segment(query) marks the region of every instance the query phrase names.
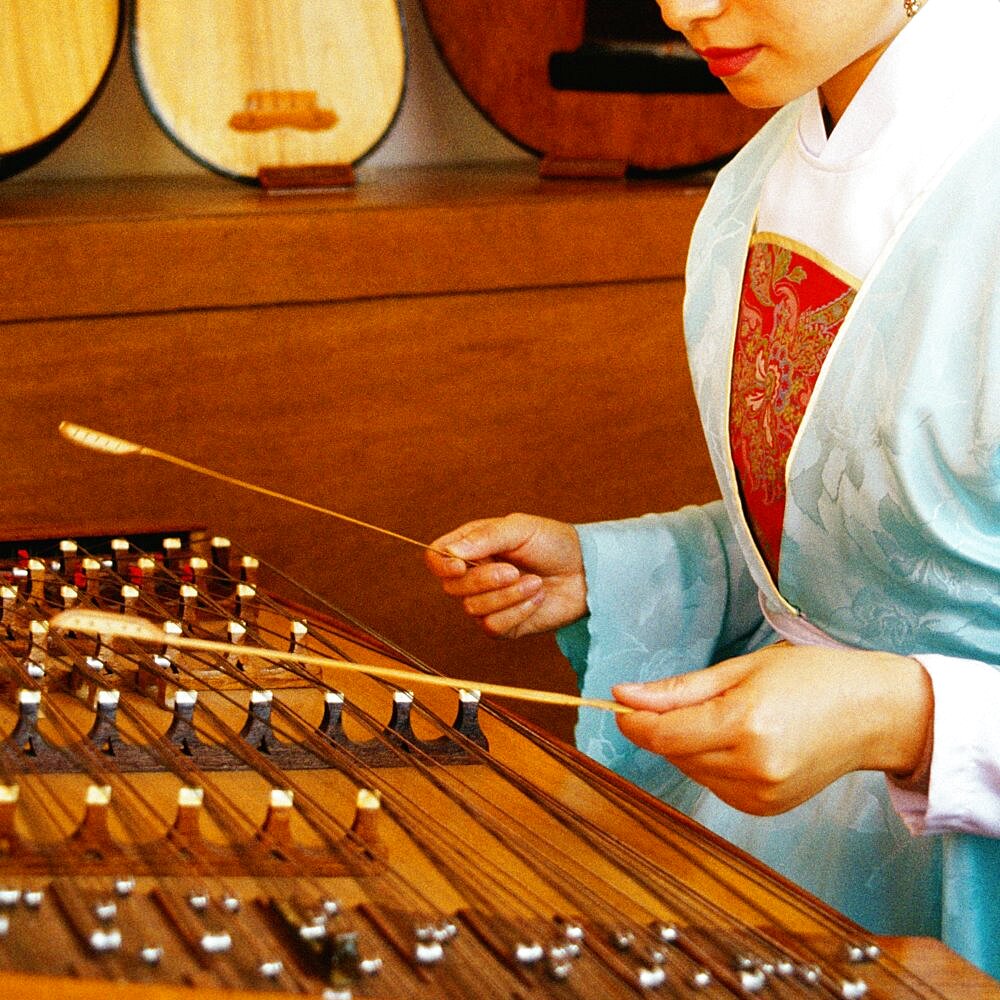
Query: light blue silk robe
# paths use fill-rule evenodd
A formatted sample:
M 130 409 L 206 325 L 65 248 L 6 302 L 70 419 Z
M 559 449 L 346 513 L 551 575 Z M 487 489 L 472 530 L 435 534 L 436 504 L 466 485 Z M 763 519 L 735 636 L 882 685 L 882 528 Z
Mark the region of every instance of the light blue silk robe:
M 761 184 L 799 115 L 798 102 L 780 111 L 718 177 L 694 232 L 688 263 L 684 326 L 697 400 L 723 499 L 705 507 L 579 527 L 587 574 L 589 617 L 558 635 L 587 696 L 608 697 L 611 685 L 625 679 L 648 680 L 703 667 L 774 641 L 759 601 L 794 611 L 833 637 L 852 646 L 909 654 L 938 653 L 1000 665 L 1000 193 L 1000 123 L 985 123 L 906 215 L 864 282 L 831 350 L 790 455 L 778 594 L 770 580 L 744 520 L 728 444 L 729 373 L 743 271 Z M 736 812 L 660 758 L 625 742 L 610 714 L 583 709 L 576 734 L 581 749 L 752 853 L 878 934 L 934 934 L 995 976 L 1000 976 L 1000 841 L 961 833 L 913 838 L 891 808 L 882 774 L 852 773 L 786 815 L 758 818 Z

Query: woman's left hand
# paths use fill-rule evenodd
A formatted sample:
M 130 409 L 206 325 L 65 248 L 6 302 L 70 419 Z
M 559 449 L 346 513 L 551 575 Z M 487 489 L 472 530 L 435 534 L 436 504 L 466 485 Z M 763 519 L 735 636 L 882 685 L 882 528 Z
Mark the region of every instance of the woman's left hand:
M 889 653 L 778 644 L 692 673 L 643 684 L 623 683 L 612 689 L 616 699 L 638 711 L 616 716 L 621 731 L 631 741 L 670 760 L 683 772 L 739 810 L 759 815 L 779 814 L 801 803 L 844 774 L 857 770 L 880 770 L 899 775 L 908 774 L 918 765 L 932 726 L 933 698 L 929 677 L 917 660 Z

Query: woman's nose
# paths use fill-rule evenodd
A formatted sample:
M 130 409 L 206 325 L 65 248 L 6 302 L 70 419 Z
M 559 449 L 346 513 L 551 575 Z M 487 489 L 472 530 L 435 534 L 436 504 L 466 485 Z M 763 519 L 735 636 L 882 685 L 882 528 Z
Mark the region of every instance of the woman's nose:
M 727 0 L 658 0 L 662 16 L 669 27 L 683 33 L 686 29 L 697 21 L 714 17 L 720 14 Z

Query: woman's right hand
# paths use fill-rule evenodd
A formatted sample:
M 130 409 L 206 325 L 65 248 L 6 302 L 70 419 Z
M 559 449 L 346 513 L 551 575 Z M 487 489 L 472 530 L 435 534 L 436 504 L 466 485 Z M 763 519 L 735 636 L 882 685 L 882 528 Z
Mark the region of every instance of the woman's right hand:
M 461 600 L 465 612 L 477 620 L 490 636 L 509 638 L 559 629 L 586 614 L 586 590 L 582 553 L 576 530 L 570 524 L 531 515 L 513 514 L 504 517 L 472 521 L 437 539 L 426 553 L 427 566 L 441 581 L 444 592 Z

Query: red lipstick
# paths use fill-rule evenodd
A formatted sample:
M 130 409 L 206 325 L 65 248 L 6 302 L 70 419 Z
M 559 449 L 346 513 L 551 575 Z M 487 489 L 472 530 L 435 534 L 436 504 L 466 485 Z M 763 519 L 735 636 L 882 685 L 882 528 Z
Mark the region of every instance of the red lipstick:
M 710 48 L 702 50 L 697 50 L 699 55 L 706 60 L 710 72 L 717 77 L 726 77 L 734 75 L 745 69 L 761 50 L 762 46 L 754 46 L 745 48 Z

